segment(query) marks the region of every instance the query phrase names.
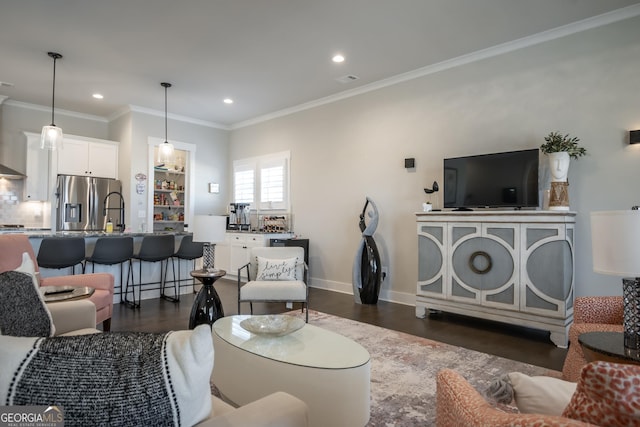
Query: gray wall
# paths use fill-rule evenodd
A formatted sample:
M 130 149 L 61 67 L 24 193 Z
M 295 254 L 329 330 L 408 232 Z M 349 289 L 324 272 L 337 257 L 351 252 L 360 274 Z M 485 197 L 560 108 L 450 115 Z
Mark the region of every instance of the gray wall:
M 134 112 L 124 113 L 109 122 L 105 119 L 91 117 L 76 113 L 67 113 L 56 110 L 56 123 L 68 134 L 119 141 L 119 162 L 118 177 L 122 181 L 127 210 L 126 225 L 136 232 L 143 220 L 137 214 L 139 210 L 147 210 L 147 194 L 139 195 L 135 192 L 135 174 L 139 172 L 148 174 L 148 137 L 164 138 L 164 117 Z M 195 179 L 195 213 L 225 214 L 229 197 L 228 171 L 229 155 L 228 148 L 229 142 L 228 131 L 178 120 L 170 119 L 168 125 L 169 139 L 196 146 Z M 39 133 L 43 125 L 50 123 L 50 114 L 46 108 L 5 101 L 0 107 L 0 127 L 2 138 L 0 142 L 0 162 L 21 172 L 26 172 L 26 140 L 22 131 Z M 2 204 L 0 211 L 0 223 L 20 223 L 30 226 L 43 226 L 41 218 L 30 218 L 32 214 L 26 203 L 22 203 L 22 181 L 15 181 L 3 195 L 19 195 L 19 202 L 15 204 Z M 220 183 L 220 194 L 208 194 L 208 182 Z M 153 178 L 148 176 L 147 189 L 149 189 L 149 180 Z
M 367 195 L 377 203 L 380 213 L 380 223 L 375 237 L 383 255 L 383 263 L 389 267 L 389 277 L 383 285 L 381 297 L 411 303 L 415 292 L 417 269 L 415 213 L 428 198 L 422 190 L 434 181 L 443 182 L 442 158 L 539 147 L 548 133 L 556 130 L 580 137 L 590 155 L 573 162 L 569 173 L 571 208 L 578 212 L 576 239 L 576 295 L 608 295 L 621 293 L 621 279 L 592 273 L 589 211 L 609 209 L 626 209 L 639 202 L 633 187 L 640 179 L 640 147 L 628 147 L 628 131 L 640 128 L 640 35 L 640 19 L 636 18 L 573 35 L 398 84 L 322 106 L 231 131 L 231 160 L 287 149 L 291 150 L 292 201 L 296 233 L 311 240 L 311 271 L 314 285 L 349 292 L 351 285 L 351 266 L 360 236 L 357 219 Z M 403 160 L 407 157 L 416 157 L 416 171 L 404 170 Z M 542 188 L 548 188 L 548 174 L 542 174 Z M 436 203 L 442 204 L 440 192 Z

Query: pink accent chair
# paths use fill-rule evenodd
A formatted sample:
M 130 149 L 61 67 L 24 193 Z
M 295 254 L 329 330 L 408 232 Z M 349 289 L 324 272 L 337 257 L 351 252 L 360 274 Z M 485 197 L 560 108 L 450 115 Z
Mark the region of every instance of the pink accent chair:
M 92 274 L 84 274 L 53 277 L 40 279 L 40 286 L 74 286 L 78 287 L 87 286 L 94 288 L 96 292 L 88 298 L 96 306 L 96 324 L 102 323 L 103 331 L 109 331 L 113 309 L 114 279 L 112 275 L 108 273 L 96 273 Z M 37 261 L 33 248 L 30 243 L 27 235 L 23 234 L 5 234 L 0 236 L 0 272 L 13 270 L 19 267 L 22 262 L 22 253 L 27 252 L 33 261 L 37 272 L 39 272 Z
M 569 347 L 562 371 L 562 378 L 567 381 L 578 382 L 582 368 L 588 363 L 585 357 L 578 339 L 580 334 L 588 332 L 623 332 L 623 302 L 621 296 L 589 296 L 576 298 L 574 305 L 574 321 L 569 330 Z
M 522 427 L 526 426 L 531 427 L 541 426 L 550 427 L 585 427 L 593 425 L 559 416 L 536 414 L 508 413 L 494 407 L 469 383 L 458 373 L 450 369 L 442 369 L 437 373 L 436 388 L 436 427 L 458 427 L 462 426 L 469 427 Z

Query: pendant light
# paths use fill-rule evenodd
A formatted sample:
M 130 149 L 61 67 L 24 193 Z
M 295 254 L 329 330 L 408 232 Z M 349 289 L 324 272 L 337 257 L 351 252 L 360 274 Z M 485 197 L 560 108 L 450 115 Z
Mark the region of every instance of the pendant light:
M 53 71 L 53 80 L 52 103 L 52 115 L 51 124 L 47 126 L 43 126 L 41 135 L 40 148 L 43 149 L 54 150 L 62 148 L 63 138 L 63 133 L 61 128 L 56 126 L 54 121 L 55 103 L 55 81 L 56 61 L 62 58 L 61 54 L 54 52 L 48 52 L 48 56 L 52 58 L 54 62 Z
M 167 133 L 167 89 L 172 86 L 170 83 L 162 82 L 160 86 L 163 86 L 165 90 L 165 141 L 158 148 L 158 163 L 167 165 L 172 163 L 174 158 L 174 146 L 168 142 Z

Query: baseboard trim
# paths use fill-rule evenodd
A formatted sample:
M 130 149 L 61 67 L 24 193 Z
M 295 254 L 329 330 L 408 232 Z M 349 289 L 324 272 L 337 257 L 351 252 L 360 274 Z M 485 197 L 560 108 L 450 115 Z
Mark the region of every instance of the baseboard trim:
M 340 282 L 321 279 L 319 278 L 311 278 L 310 283 L 310 287 L 337 292 L 346 294 L 353 295 L 353 287 L 351 283 Z M 394 291 L 382 288 L 379 295 L 379 300 L 405 305 L 415 306 L 415 295 L 409 293 Z

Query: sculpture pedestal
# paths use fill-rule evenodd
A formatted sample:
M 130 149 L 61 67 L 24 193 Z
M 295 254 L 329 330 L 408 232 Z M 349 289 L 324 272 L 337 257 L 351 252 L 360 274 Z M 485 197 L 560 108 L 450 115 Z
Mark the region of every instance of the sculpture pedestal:
M 558 210 L 569 211 L 569 201 L 568 186 L 568 182 L 551 182 L 551 185 L 549 201 L 549 210 Z

